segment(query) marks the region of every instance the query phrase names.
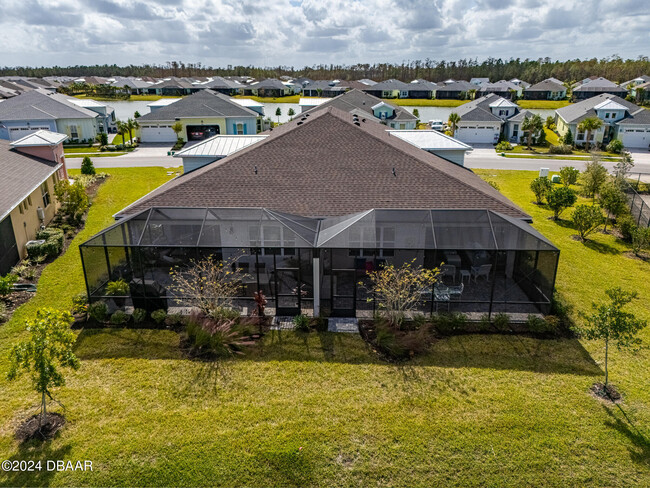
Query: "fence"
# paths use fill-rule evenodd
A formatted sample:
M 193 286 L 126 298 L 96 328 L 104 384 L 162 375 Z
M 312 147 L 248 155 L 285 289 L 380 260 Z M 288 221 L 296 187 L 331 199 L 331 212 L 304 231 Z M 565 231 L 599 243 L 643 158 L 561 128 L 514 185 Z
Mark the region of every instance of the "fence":
M 625 191 L 632 216 L 636 224 L 640 227 L 650 227 L 650 195 L 640 195 L 635 188 L 628 183 L 626 187 Z M 638 182 L 637 187 L 638 189 Z

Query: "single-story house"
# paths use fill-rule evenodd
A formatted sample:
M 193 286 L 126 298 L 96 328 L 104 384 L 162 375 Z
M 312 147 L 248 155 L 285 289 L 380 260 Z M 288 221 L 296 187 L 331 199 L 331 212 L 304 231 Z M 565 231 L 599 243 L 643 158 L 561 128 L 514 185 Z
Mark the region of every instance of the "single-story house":
M 307 111 L 314 107 L 322 104 L 327 102 L 331 100 L 331 98 L 325 98 L 311 97 L 309 98 L 300 98 L 299 101 L 300 113 Z
M 522 135 L 525 135 L 521 129 L 522 124 L 526 118 L 531 118 L 535 115 L 527 110 L 523 110 L 508 118 L 505 122 L 503 128 L 503 134 L 505 139 L 511 142 L 520 143 Z
M 422 79 L 417 79 L 412 81 L 409 85 L 408 98 L 417 99 L 432 99 L 435 97 L 436 91 L 438 88 L 438 84 Z
M 337 96 L 345 92 L 349 89 L 347 86 L 341 86 L 337 80 L 333 81 L 329 80 L 320 80 L 316 81 L 311 81 L 303 86 L 302 91 L 303 96 L 308 97 L 325 97 L 329 98 Z
M 369 273 L 389 263 L 398 266 L 409 263 L 430 268 L 443 266 L 442 284 L 458 286 L 453 298 L 440 286 L 422 290 L 421 311 L 428 314 L 437 310 L 465 312 L 479 318 L 482 314 L 547 312 L 550 307 L 559 256 L 558 249 L 527 223 L 531 217 L 471 171 L 425 151 L 387 132 L 382 125 L 331 107 L 302 116 L 273 130 L 266 138 L 215 162 L 173 179 L 117 214 L 118 222 L 81 245 L 81 254 L 89 301 L 112 300 L 105 291 L 108 281 L 122 279 L 130 283 L 125 305 L 149 310 L 187 306 L 190 297 L 172 287 L 170 268 L 187 266 L 190 260 L 212 256 L 219 261 L 238 256 L 232 267 L 241 270 L 240 290 L 232 305 L 245 314 L 255 309 L 253 293 L 262 290 L 267 300 L 266 314 L 288 316 L 300 314 L 370 318 L 379 305 L 368 292 Z
M 435 94 L 435 99 L 467 99 L 469 95 L 468 94 L 470 90 L 478 90 L 478 86 L 463 80 L 458 81 L 448 80 L 442 84 L 438 83 L 438 87 Z
M 471 78 L 469 83 L 478 87 L 482 86 L 484 84 L 490 83 L 490 81 L 488 77 L 473 77 L 475 78 Z
M 527 88 L 531 86 L 531 84 L 525 81 L 521 80 L 517 78 L 514 78 L 507 81 L 521 87 L 525 90 Z
M 341 95 L 340 95 L 303 112 L 307 113 L 321 110 L 325 108 L 333 107 L 350 113 L 354 113 L 363 118 L 368 118 L 382 122 L 388 127 L 393 129 L 406 130 L 416 129 L 417 118 L 407 110 L 401 107 L 392 105 L 361 90 L 353 89 Z
M 186 141 L 201 140 L 218 134 L 245 135 L 255 134 L 261 130 L 262 116 L 258 113 L 238 103 L 226 95 L 206 89 L 153 111 L 139 118 L 140 127 L 139 132 L 142 142 L 175 142 L 177 137 L 171 126 L 180 121 L 183 127 L 179 137 Z
M 116 120 L 114 108 L 104 102 L 88 99 L 68 98 L 69 101 L 75 105 L 82 107 L 98 114 L 99 116 L 99 126 L 101 132 L 115 132 L 116 128 Z
M 509 100 L 522 96 L 523 91 L 523 87 L 520 86 L 505 80 L 500 80 L 493 83 L 483 83 L 478 90 L 478 94 L 481 96 L 492 93 Z
M 411 88 L 407 83 L 394 79 L 389 79 L 364 88 L 363 91 L 378 98 L 409 98 L 409 91 Z
M 243 86 L 241 90 L 243 95 L 251 96 L 270 97 L 280 97 L 287 96 L 292 94 L 292 88 L 276 79 L 265 79 L 265 80 L 253 82 Z
M 518 112 L 519 108 L 516 104 L 506 99 L 495 94 L 489 94 L 475 100 L 457 107 L 454 111 L 460 116 L 460 121 L 457 125 L 457 129 L 455 134 L 455 138 L 465 143 L 472 144 L 480 143 L 483 144 L 493 144 L 498 142 L 504 121 L 513 116 Z
M 174 157 L 182 159 L 184 173 L 188 173 L 213 162 L 224 158 L 236 152 L 265 139 L 269 135 L 265 134 L 259 134 L 257 135 L 216 135 L 198 143 L 183 149 L 175 153 Z
M 563 85 L 547 79 L 533 85 L 525 89 L 524 94 L 524 99 L 529 100 L 562 100 L 566 98 L 567 90 L 565 86 Z
M 602 77 L 598 77 L 594 79 L 589 78 L 585 80 L 578 86 L 573 88 L 572 93 L 572 97 L 574 101 L 586 100 L 587 99 L 604 93 L 618 96 L 624 99 L 627 95 L 627 89 L 618 85 L 615 83 Z
M 602 127 L 591 134 L 590 143 L 608 144 L 613 139 L 620 139 L 626 148 L 643 148 L 647 149 L 650 144 L 650 118 L 647 110 L 612 94 L 601 94 L 557 110 L 555 119 L 558 133 L 563 137 L 570 128 L 576 144 L 585 144 L 586 133 L 578 131 L 579 124 L 586 118 L 597 117 L 603 121 Z
M 243 87 L 242 84 L 219 76 L 215 76 L 200 84 L 203 88 L 207 88 L 214 91 L 227 95 L 234 95 L 238 94 Z
M 41 130 L 12 142 L 0 139 L 0 167 L 4 173 L 0 181 L 0 275 L 5 275 L 17 262 L 26 257 L 26 243 L 34 239 L 41 225 L 46 225 L 52 220 L 59 206 L 54 193 L 54 185 L 60 180 L 67 178 L 62 143 L 68 136 Z
M 180 96 L 195 93 L 204 89 L 187 78 L 169 77 L 158 81 L 147 88 L 147 93 L 164 96 Z
M 66 134 L 71 141 L 94 140 L 97 134 L 108 130 L 105 125 L 104 118 L 99 113 L 73 103 L 67 96 L 40 89 L 35 89 L 6 100 L 0 103 L 0 139 L 15 140 L 21 139 L 28 134 L 41 130 Z
M 454 138 L 435 130 L 388 130 L 390 135 L 406 141 L 419 148 L 456 164 L 463 167 L 465 154 L 473 150 L 472 147 Z

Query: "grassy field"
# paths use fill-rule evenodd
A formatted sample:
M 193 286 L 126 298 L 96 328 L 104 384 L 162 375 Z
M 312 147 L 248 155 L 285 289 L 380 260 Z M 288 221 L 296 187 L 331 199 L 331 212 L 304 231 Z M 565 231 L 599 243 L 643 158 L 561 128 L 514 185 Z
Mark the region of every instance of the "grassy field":
M 99 96 L 73 95 L 77 98 L 83 99 L 87 98 L 99 101 L 108 101 L 106 102 L 115 101 L 156 101 L 165 98 L 182 98 L 182 96 L 171 96 L 149 95 L 131 95 L 129 99 L 120 99 L 100 97 Z
M 269 97 L 249 96 L 237 95 L 230 98 L 241 99 L 251 99 L 261 103 L 290 103 L 297 104 L 301 98 L 319 98 L 317 97 L 303 97 L 300 95 L 293 95 L 281 97 Z M 267 114 L 268 116 L 273 115 L 271 114 Z
M 603 346 L 573 339 L 540 340 L 523 337 L 470 335 L 449 338 L 435 343 L 429 354 L 403 366 L 380 362 L 357 336 L 313 333 L 306 337 L 290 332 L 268 334 L 260 348 L 241 359 L 211 363 L 188 360 L 180 353 L 178 335 L 169 331 L 81 330 L 75 351 L 82 361 L 82 369 L 69 375 L 67 386 L 57 390 L 57 398 L 65 404 L 68 424 L 56 439 L 43 445 L 18 445 L 11 435 L 17 423 L 30 414 L 37 399 L 27 384 L 5 381 L 7 349 L 23 334 L 22 320 L 44 304 L 67 308 L 72 295 L 84 289 L 77 245 L 112 221 L 110 215 L 167 179 L 163 168 L 112 170 L 91 208 L 89 224 L 68 252 L 45 270 L 35 299 L 20 310 L 11 322 L 0 327 L 0 459 L 92 459 L 94 472 L 0 473 L 0 485 L 97 486 L 320 486 L 471 487 L 570 486 L 613 487 L 646 486 L 650 475 L 650 353 L 612 353 L 610 376 L 626 396 L 620 407 L 603 404 L 588 394 L 589 385 L 602 377 Z M 574 316 L 602 296 L 604 287 L 618 284 L 643 293 L 634 310 L 650 319 L 650 294 L 645 286 L 650 265 L 624 256 L 627 247 L 609 235 L 598 234 L 586 245 L 570 238 L 575 232 L 566 223 L 547 220 L 551 212 L 533 204 L 528 184 L 537 174 L 530 172 L 483 170 L 480 176 L 497 182 L 503 191 L 534 217 L 535 225 L 562 250 L 557 286 L 562 295 L 575 305 Z M 650 343 L 650 330 L 643 337 Z
M 527 152 L 522 151 L 519 153 L 505 152 L 503 156 L 507 158 L 522 159 L 541 159 L 562 160 L 585 161 L 589 161 L 589 158 L 583 156 L 571 155 L 550 155 L 543 153 L 534 153 L 526 151 Z M 618 157 L 602 157 L 601 160 L 607 162 L 615 162 L 621 159 Z
M 567 100 L 556 101 L 554 100 L 519 100 L 516 102 L 522 109 L 556 109 L 564 107 L 571 103 Z
M 66 154 L 67 159 L 74 158 L 82 158 L 89 155 L 92 159 L 96 158 L 121 156 L 129 153 L 127 152 L 104 152 L 100 153 L 94 153 L 86 154 L 80 153 Z
M 430 99 L 382 99 L 386 102 L 393 105 L 402 106 L 429 107 L 457 107 L 469 102 L 468 100 Z

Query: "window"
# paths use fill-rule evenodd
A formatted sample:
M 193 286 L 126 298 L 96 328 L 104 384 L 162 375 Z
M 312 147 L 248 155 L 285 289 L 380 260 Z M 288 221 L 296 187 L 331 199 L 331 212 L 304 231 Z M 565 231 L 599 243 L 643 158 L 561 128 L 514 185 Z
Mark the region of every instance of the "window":
M 579 132 L 577 136 L 577 140 L 583 140 L 585 135 L 584 132 Z
M 236 123 L 236 134 L 239 135 L 244 135 L 244 126 L 242 123 L 238 123 L 237 125 Z
M 400 130 L 404 130 L 405 128 L 405 124 L 400 123 Z
M 594 135 L 592 132 L 589 136 L 589 141 L 592 141 L 594 139 Z
M 51 200 L 49 192 L 49 189 L 47 185 L 47 181 L 41 185 L 41 190 L 43 201 L 43 205 L 45 209 L 49 204 L 50 204 Z
M 31 195 L 27 197 L 27 201 L 30 207 L 32 206 Z
M 78 139 L 79 137 L 78 131 L 76 125 L 71 125 L 69 126 L 70 130 L 70 135 L 71 139 Z
M 610 113 L 605 113 L 605 119 L 608 119 L 610 117 Z

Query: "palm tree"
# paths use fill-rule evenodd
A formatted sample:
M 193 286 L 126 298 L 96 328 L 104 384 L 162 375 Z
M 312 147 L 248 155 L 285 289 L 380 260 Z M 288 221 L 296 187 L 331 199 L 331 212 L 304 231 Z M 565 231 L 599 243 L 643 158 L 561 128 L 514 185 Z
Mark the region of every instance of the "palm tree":
M 140 128 L 138 121 L 131 118 L 129 118 L 125 124 L 128 131 L 129 132 L 130 140 L 131 141 L 133 140 L 132 131 Z
M 122 142 L 124 145 L 125 141 L 125 136 L 129 131 L 129 130 L 126 123 L 122 121 L 116 119 L 116 123 L 117 133 L 122 136 Z
M 592 132 L 598 130 L 603 125 L 603 121 L 596 117 L 590 117 L 583 120 L 578 126 L 578 132 L 586 132 L 585 147 L 586 151 L 589 151 L 589 143 L 591 136 Z
M 540 114 L 536 114 L 530 118 L 526 116 L 521 124 L 521 128 L 522 132 L 526 133 L 527 141 L 527 148 L 531 149 L 533 135 L 544 129 L 543 128 L 543 123 Z
M 183 125 L 180 121 L 176 121 L 171 127 L 172 129 L 175 133 L 178 141 L 181 139 L 180 134 L 183 130 Z
M 461 118 L 456 112 L 452 112 L 449 116 L 448 122 L 451 126 L 452 136 L 456 137 L 455 136 L 456 130 L 457 130 L 457 126 L 461 119 Z
M 468 90 L 468 93 L 471 99 L 474 100 L 477 92 L 477 89 L 473 89 L 475 88 Z

